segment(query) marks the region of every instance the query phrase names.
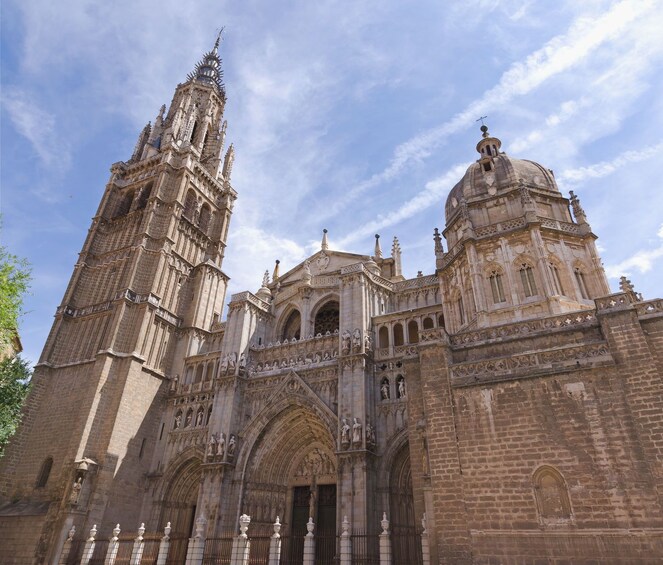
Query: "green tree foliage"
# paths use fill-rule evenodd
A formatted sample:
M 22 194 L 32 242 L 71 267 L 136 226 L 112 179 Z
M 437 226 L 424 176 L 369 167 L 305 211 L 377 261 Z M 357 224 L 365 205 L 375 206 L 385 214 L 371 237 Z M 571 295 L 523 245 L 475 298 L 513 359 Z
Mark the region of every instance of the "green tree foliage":
M 26 261 L 8 253 L 4 247 L 0 247 L 0 411 L 0 456 L 2 456 L 6 444 L 15 431 L 20 421 L 21 407 L 28 391 L 31 372 L 28 362 L 14 355 L 14 339 L 17 335 L 19 319 L 23 312 L 23 298 L 30 285 L 30 270 Z
M 31 375 L 31 370 L 27 361 L 18 356 L 11 358 L 7 358 L 0 362 L 0 456 L 2 456 L 6 444 L 15 431 L 20 421 L 21 407 L 29 389 L 29 382 Z
M 8 253 L 4 247 L 0 247 L 0 354 L 9 347 L 17 331 L 19 319 L 23 312 L 23 298 L 30 285 L 30 269 L 26 261 Z

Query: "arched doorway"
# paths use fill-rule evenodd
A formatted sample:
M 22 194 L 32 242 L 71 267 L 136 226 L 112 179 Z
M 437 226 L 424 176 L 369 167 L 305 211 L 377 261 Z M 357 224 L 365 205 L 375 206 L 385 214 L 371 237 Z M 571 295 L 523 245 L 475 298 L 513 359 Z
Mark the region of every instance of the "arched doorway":
M 163 529 L 167 522 L 171 522 L 171 538 L 188 538 L 193 530 L 197 502 L 201 477 L 201 460 L 192 457 L 180 465 L 173 474 L 167 487 L 162 506 L 159 529 Z
M 410 460 L 409 447 L 407 442 L 398 452 L 394 459 L 389 480 L 390 506 L 390 527 L 392 534 L 392 540 L 393 562 L 404 565 L 421 563 L 421 545 L 414 510 L 414 506 Z
M 255 535 L 268 535 L 273 532 L 272 525 L 277 515 L 281 518 L 283 539 L 281 564 L 302 563 L 303 544 L 308 518 L 312 517 L 316 525 L 316 564 L 331 565 L 336 553 L 337 504 L 336 499 L 336 478 L 337 474 L 334 439 L 328 425 L 313 407 L 304 405 L 300 397 L 300 403 L 283 404 L 262 428 L 251 448 L 245 463 L 246 475 L 241 511 L 252 516 L 251 528 Z

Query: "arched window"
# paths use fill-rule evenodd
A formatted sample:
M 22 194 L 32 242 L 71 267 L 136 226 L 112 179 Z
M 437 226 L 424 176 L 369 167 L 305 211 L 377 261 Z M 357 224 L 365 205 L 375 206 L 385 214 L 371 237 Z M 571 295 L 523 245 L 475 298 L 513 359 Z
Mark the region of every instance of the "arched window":
M 339 303 L 336 301 L 329 301 L 316 314 L 314 326 L 314 335 L 320 334 L 324 335 L 328 332 L 333 333 L 339 330 Z
M 411 320 L 408 324 L 408 343 L 419 343 L 419 331 L 418 324 L 415 320 Z
M 464 325 L 465 321 L 465 312 L 463 300 L 461 295 L 459 295 L 456 301 L 456 311 L 460 325 Z
M 153 185 L 154 184 L 150 183 L 140 189 L 137 199 L 136 206 L 135 204 L 136 209 L 144 209 L 148 201 L 152 191 Z
M 549 269 L 553 286 L 553 290 L 555 294 L 562 295 L 564 294 L 563 288 L 559 272 L 556 265 L 552 261 L 549 265 Z
M 189 140 L 192 143 L 196 142 L 195 141 L 198 127 L 198 123 L 199 122 L 195 121 L 191 130 L 191 134 Z
M 207 233 L 208 228 L 210 223 L 211 216 L 211 212 L 210 208 L 207 204 L 203 204 L 200 211 L 199 220 L 199 229 L 205 233 Z
M 536 296 L 537 290 L 532 267 L 524 262 L 519 270 L 524 293 L 526 297 Z
M 501 303 L 506 301 L 503 288 L 502 275 L 497 271 L 492 271 L 489 277 L 489 280 L 492 293 L 493 301 L 496 304 Z
M 544 524 L 556 524 L 568 522 L 571 518 L 571 506 L 567 488 L 564 480 L 561 474 L 555 468 L 545 465 L 538 468 L 532 476 L 534 490 L 540 521 Z
M 404 337 L 402 324 L 398 323 L 393 326 L 393 334 L 394 338 L 393 341 L 395 346 L 400 346 L 404 344 Z
M 589 295 L 586 284 L 585 276 L 583 272 L 579 266 L 574 269 L 574 273 L 579 290 L 582 298 L 585 299 L 589 299 Z
M 434 327 L 434 323 L 432 318 L 430 317 L 425 317 L 423 321 L 423 328 L 424 330 L 429 329 L 433 329 Z
M 48 481 L 53 463 L 53 459 L 49 455 L 43 462 L 40 469 L 35 486 L 37 488 L 41 488 L 45 487 Z
M 194 192 L 190 190 L 186 196 L 184 207 L 183 216 L 191 220 L 194 217 L 196 208 L 196 198 Z
M 204 366 L 201 362 L 196 368 L 195 384 L 203 381 L 204 367 Z
M 124 216 L 130 211 L 134 196 L 133 191 L 129 190 L 120 196 L 120 199 L 115 216 L 116 217 Z
M 212 405 L 210 405 L 207 411 L 207 415 L 205 425 L 208 425 L 211 418 L 212 412 Z
M 300 339 L 301 325 L 301 318 L 300 314 L 298 310 L 293 310 L 288 317 L 284 325 L 281 340 L 286 340 L 284 339 L 292 340 L 293 338 L 298 340 Z
M 389 334 L 388 329 L 386 326 L 382 326 L 379 330 L 379 347 L 382 348 L 388 348 L 389 346 Z
M 445 328 L 445 324 L 444 317 L 441 313 L 438 318 L 438 326 L 442 328 Z

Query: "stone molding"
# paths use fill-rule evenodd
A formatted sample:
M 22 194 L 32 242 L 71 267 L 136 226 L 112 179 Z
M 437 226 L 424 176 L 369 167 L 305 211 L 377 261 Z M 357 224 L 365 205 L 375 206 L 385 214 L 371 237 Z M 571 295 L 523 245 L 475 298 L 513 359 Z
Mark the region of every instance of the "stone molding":
M 560 372 L 590 368 L 596 366 L 615 365 L 614 360 L 609 350 L 607 343 L 596 343 L 588 345 L 568 347 L 484 360 L 477 362 L 462 363 L 450 366 L 453 386 L 468 386 L 480 383 L 495 382 L 521 378 L 528 378 L 547 373 L 559 374 Z

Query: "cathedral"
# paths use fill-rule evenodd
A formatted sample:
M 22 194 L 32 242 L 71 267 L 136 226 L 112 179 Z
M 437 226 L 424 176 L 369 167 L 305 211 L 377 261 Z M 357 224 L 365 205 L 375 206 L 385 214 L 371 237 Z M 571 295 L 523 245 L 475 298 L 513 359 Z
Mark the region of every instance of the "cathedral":
M 159 533 L 170 522 L 171 538 L 189 540 L 200 523 L 209 540 L 237 530 L 240 515 L 250 515 L 249 535 L 270 535 L 278 515 L 284 536 L 303 537 L 310 517 L 318 535 L 339 536 L 342 530 L 367 541 L 361 563 L 375 563 L 381 519 L 388 517 L 394 563 L 655 563 L 663 556 L 663 299 L 644 300 L 623 277 L 619 292 L 611 293 L 589 221 L 576 194 L 562 195 L 548 166 L 506 155 L 499 140 L 482 125 L 475 161 L 447 196 L 442 231 L 430 225 L 433 272 L 403 277 L 399 241 L 383 247 L 377 234 L 373 256 L 331 249 L 324 230 L 318 251 L 298 265 L 276 265 L 257 288 L 225 297 L 229 278 L 222 268 L 233 209 L 242 189 L 232 185 L 233 145 L 226 146 L 225 93 L 217 41 L 139 136 L 131 158 L 115 163 L 36 369 L 21 425 L 0 464 L 0 562 L 5 563 L 58 563 L 72 525 L 82 537 L 96 524 L 97 539 L 109 539 L 115 524 Z M 337 563 L 317 553 L 315 563 Z

